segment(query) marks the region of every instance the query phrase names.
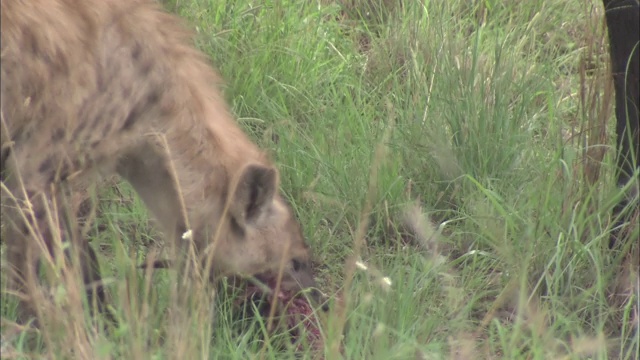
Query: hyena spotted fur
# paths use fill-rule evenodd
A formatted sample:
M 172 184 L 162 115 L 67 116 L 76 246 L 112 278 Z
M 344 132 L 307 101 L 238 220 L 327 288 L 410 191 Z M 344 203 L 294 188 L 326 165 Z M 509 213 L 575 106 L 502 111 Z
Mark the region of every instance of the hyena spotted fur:
M 13 0 L 1 2 L 1 81 L 3 216 L 9 275 L 12 288 L 27 292 L 36 277 L 36 264 L 42 253 L 35 236 L 41 237 L 53 253 L 54 228 L 78 250 L 85 283 L 100 280 L 96 255 L 85 240 L 79 237 L 72 226 L 52 227 L 46 209 L 55 203 L 62 210 L 62 197 L 71 182 L 93 182 L 98 174 L 117 174 L 129 182 L 161 225 L 166 236 L 184 258 L 186 245 L 192 243 L 201 264 L 211 263 L 211 275 L 255 275 L 266 280 L 282 274 L 282 288 L 296 290 L 315 286 L 309 265 L 310 253 L 297 222 L 278 190 L 278 172 L 262 151 L 246 136 L 231 116 L 215 83 L 219 81 L 202 54 L 191 45 L 191 35 L 176 17 L 163 11 L 154 1 L 133 0 Z M 35 305 L 26 296 L 20 306 L 32 314 Z M 181 240 L 186 230 L 191 230 L 191 240 Z M 101 289 L 97 289 L 98 302 L 104 301 Z M 60 211 L 61 220 L 69 212 Z

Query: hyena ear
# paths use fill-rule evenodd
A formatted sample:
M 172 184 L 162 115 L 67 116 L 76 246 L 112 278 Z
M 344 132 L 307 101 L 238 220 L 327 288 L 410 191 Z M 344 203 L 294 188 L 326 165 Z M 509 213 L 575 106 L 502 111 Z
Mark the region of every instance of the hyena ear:
M 238 182 L 234 196 L 230 205 L 229 211 L 239 226 L 243 229 L 256 223 L 268 209 L 274 198 L 277 188 L 277 173 L 274 168 L 256 164 L 252 164 L 247 166 L 243 169 Z

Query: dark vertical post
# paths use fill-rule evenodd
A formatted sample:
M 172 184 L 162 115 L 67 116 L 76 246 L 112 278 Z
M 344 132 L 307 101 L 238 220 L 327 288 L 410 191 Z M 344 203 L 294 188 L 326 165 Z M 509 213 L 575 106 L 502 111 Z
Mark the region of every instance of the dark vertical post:
M 633 219 L 633 214 L 638 208 L 638 177 L 633 178 L 635 171 L 639 168 L 640 146 L 640 123 L 639 112 L 640 104 L 639 77 L 640 67 L 639 63 L 640 15 L 640 4 L 638 0 L 603 0 L 610 46 L 610 52 L 615 93 L 616 134 L 617 138 L 617 186 L 622 187 L 631 181 L 635 182 L 630 192 L 614 209 L 613 216 L 617 218 L 616 227 L 610 239 L 610 248 L 614 247 L 617 241 L 622 239 L 627 231 L 622 228 L 623 224 Z M 620 216 L 621 212 L 627 205 L 631 205 L 634 210 L 628 211 L 626 216 Z

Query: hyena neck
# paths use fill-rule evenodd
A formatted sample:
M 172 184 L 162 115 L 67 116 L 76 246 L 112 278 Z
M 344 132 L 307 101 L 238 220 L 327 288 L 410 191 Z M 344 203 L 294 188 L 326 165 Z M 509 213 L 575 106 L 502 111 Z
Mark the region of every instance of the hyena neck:
M 172 168 L 175 173 L 179 190 L 188 218 L 187 226 L 195 231 L 210 231 L 215 228 L 223 208 L 229 197 L 230 188 L 242 170 L 250 163 L 271 166 L 265 155 L 247 136 L 236 123 L 226 106 L 224 100 L 212 83 L 206 84 L 196 80 L 196 83 L 191 85 L 183 104 L 180 108 L 178 119 L 165 133 Z M 190 81 L 199 77 L 189 77 Z

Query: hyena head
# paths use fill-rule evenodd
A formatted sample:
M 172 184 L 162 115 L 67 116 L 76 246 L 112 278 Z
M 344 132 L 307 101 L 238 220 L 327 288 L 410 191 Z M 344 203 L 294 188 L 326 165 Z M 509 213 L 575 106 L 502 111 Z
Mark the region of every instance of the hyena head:
M 302 290 L 307 290 L 312 299 L 318 302 L 322 301 L 321 294 L 317 289 L 310 265 L 310 250 L 304 239 L 301 228 L 290 207 L 278 193 L 278 173 L 274 167 L 257 164 L 249 164 L 242 169 L 238 178 L 232 186 L 228 199 L 226 215 L 219 225 L 219 230 L 214 228 L 207 244 L 212 245 L 212 264 L 214 271 L 218 274 L 236 275 L 241 274 L 253 276 L 273 289 L 274 285 L 279 281 L 281 289 L 290 293 L 296 293 Z

